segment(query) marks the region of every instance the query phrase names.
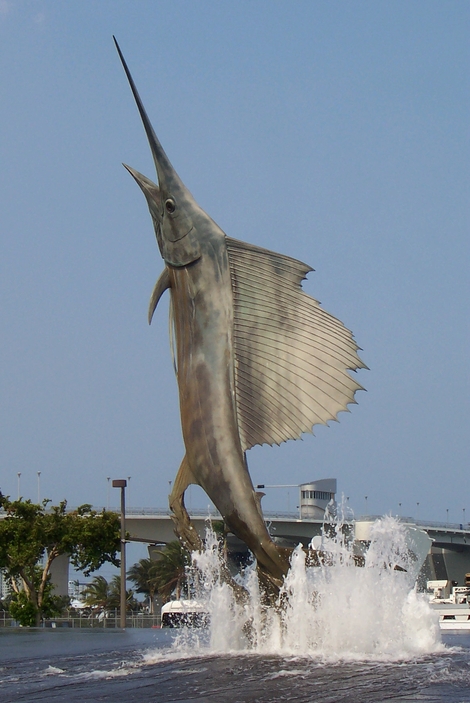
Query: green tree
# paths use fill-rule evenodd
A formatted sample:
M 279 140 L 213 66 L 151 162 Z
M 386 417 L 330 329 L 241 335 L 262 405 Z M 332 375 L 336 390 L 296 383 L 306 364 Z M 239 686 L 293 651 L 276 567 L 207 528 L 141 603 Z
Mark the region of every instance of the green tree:
M 101 575 L 96 575 L 83 591 L 84 601 L 88 606 L 102 610 L 107 609 L 109 605 L 110 590 L 108 581 Z
M 121 576 L 116 574 L 112 578 L 110 584 L 110 607 L 119 611 L 120 611 L 120 598 Z M 139 605 L 138 601 L 134 598 L 134 591 L 131 589 L 126 589 L 126 610 L 134 610 L 138 609 Z
M 159 559 L 155 561 L 155 572 L 158 591 L 165 600 L 169 600 L 174 592 L 175 599 L 180 599 L 183 586 L 187 583 L 187 575 L 186 570 L 190 563 L 190 556 L 188 552 L 179 541 L 175 541 L 169 542 L 161 552 Z
M 11 594 L 8 607 L 11 616 L 17 620 L 21 626 L 34 626 L 36 623 L 36 608 L 30 600 L 27 592 L 23 589 L 18 589 Z M 42 601 L 42 616 L 47 618 L 60 615 L 69 602 L 68 596 L 60 596 L 54 595 L 53 591 L 54 587 L 50 579 L 50 575 L 47 578 Z M 36 566 L 35 582 L 40 582 L 42 575 L 42 567 Z
M 109 583 L 103 575 L 96 575 L 83 592 L 85 602 L 87 605 L 100 611 L 109 610 L 120 610 L 120 575 L 114 575 Z M 126 591 L 126 610 L 136 609 L 138 604 L 134 597 L 134 592 L 130 589 Z
M 150 614 L 154 615 L 155 607 L 155 598 L 158 591 L 158 587 L 159 583 L 157 566 L 158 562 L 149 558 L 144 558 L 130 568 L 127 574 L 127 578 L 135 584 L 137 593 L 145 594 L 148 597 Z
M 68 513 L 66 509 L 67 504 L 65 500 L 57 506 L 47 507 L 50 501 L 45 500 L 40 504 L 35 504 L 28 500 L 11 501 L 0 493 L 0 509 L 5 515 L 0 521 L 0 568 L 3 568 L 14 593 L 12 600 L 17 617 L 24 610 L 23 624 L 40 624 L 41 618 L 47 616 L 51 606 L 50 570 L 54 559 L 63 554 L 68 554 L 72 564 L 88 575 L 107 562 L 119 565 L 117 554 L 120 543 L 120 523 L 118 514 L 103 510 L 100 514 L 92 510 L 90 505 L 86 504 Z
M 164 600 L 168 600 L 173 594 L 177 600 L 181 597 L 181 590 L 187 582 L 187 575 L 186 571 L 191 562 L 189 552 L 176 540 L 167 544 L 155 560 L 149 559 L 141 559 L 138 563 L 134 564 L 128 572 L 128 577 L 136 586 L 136 592 L 147 594 L 150 600 L 151 613 L 154 613 L 154 600 L 158 591 Z

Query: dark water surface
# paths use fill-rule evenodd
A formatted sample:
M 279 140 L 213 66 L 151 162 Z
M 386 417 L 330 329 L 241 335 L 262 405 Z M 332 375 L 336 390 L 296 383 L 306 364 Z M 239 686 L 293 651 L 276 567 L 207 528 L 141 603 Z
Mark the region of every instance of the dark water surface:
M 431 703 L 470 703 L 470 635 L 445 635 L 446 649 L 440 653 L 413 658 L 407 661 L 354 661 L 343 659 L 325 661 L 318 657 L 289 657 L 243 653 L 212 655 L 179 650 L 172 645 L 177 632 L 173 630 L 129 630 L 125 631 L 95 630 L 0 630 L 0 703 L 51 701 L 94 703 L 100 701 L 153 703 L 166 702 L 274 703 L 288 701 L 315 703 L 380 703 L 388 701 Z

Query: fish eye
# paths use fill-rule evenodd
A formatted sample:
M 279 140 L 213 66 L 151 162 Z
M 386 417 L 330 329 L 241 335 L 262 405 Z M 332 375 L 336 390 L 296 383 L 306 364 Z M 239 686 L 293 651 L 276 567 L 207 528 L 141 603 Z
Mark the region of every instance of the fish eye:
M 170 214 L 174 213 L 176 209 L 176 205 L 175 201 L 171 198 L 170 198 L 165 201 L 165 205 L 166 211 Z

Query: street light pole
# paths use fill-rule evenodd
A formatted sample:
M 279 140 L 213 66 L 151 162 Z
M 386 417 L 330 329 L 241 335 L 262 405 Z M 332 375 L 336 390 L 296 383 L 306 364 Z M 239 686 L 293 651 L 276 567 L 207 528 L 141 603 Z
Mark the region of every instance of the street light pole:
M 18 472 L 17 475 L 17 483 L 18 487 L 17 492 L 17 499 L 20 500 L 20 486 L 21 472 Z
M 112 486 L 121 489 L 121 533 L 120 537 L 121 549 L 121 571 L 120 594 L 120 627 L 125 630 L 126 624 L 126 556 L 125 509 L 125 489 L 127 485 L 127 481 L 124 479 L 112 481 Z
M 38 488 L 38 504 L 40 504 L 40 481 L 41 471 L 39 471 L 37 472 Z

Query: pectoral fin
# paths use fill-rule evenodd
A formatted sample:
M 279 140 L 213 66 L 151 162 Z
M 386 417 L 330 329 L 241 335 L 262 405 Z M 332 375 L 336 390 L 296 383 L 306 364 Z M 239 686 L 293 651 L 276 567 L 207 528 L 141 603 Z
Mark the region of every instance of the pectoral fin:
M 170 283 L 169 272 L 166 266 L 156 283 L 151 296 L 149 304 L 148 317 L 149 324 L 151 324 L 152 318 L 159 301 L 162 295 L 166 289 L 170 288 Z

